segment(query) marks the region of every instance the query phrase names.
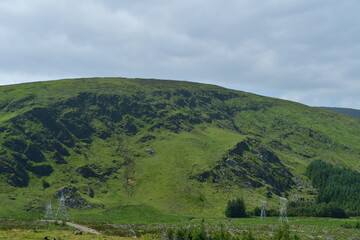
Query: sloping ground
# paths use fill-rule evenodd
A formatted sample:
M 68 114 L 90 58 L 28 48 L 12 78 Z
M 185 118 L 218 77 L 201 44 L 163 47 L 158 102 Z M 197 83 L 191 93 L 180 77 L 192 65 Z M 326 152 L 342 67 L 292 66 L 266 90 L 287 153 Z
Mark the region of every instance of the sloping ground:
M 1 197 L 4 201 L 2 215 L 14 214 L 21 216 L 42 211 L 47 201 L 63 194 L 68 197 L 68 207 L 81 210 L 101 209 L 105 211 L 127 205 L 150 206 L 165 213 L 222 215 L 227 201 L 242 195 L 250 206 L 256 206 L 260 199 L 266 199 L 272 204 L 277 204 L 278 196 L 286 196 L 292 198 L 309 198 L 315 193 L 304 176 L 306 167 L 310 161 L 318 159 L 359 170 L 360 145 L 360 120 L 295 103 L 222 88 L 216 86 L 185 82 L 135 79 L 114 79 L 106 78 L 65 80 L 6 86 L 0 87 L 0 159 Z
M 351 117 L 360 118 L 360 110 L 356 109 L 346 108 L 328 107 L 320 107 L 318 108 L 325 109 L 331 111 L 340 113 Z

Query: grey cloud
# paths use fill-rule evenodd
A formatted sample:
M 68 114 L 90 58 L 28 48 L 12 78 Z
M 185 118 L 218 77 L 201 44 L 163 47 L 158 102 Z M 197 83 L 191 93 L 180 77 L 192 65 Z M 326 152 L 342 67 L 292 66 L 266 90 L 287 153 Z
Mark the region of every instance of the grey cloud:
M 76 1 L 64 0 L 2 0 L 0 6 L 0 84 L 9 84 L 9 77 L 25 81 L 44 80 L 50 78 L 100 76 L 150 77 L 172 79 L 180 79 L 212 83 L 241 90 L 248 90 L 275 97 L 285 97 L 311 105 L 344 106 L 360 108 L 358 92 L 360 92 L 359 76 L 360 34 L 357 28 L 359 21 L 357 10 L 360 6 L 360 2 L 354 0 L 334 1 L 321 1 L 299 0 L 294 1 L 278 0 L 255 1 L 245 0 L 195 0 L 111 1 L 80 0 Z

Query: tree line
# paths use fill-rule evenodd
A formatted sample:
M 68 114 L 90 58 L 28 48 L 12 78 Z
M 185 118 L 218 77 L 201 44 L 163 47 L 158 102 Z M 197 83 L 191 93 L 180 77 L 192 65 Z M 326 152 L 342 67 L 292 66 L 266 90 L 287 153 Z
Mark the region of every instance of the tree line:
M 360 216 L 360 173 L 348 168 L 338 167 L 320 160 L 315 160 L 308 165 L 306 172 L 306 174 L 314 187 L 318 189 L 318 194 L 315 201 L 311 202 L 301 201 L 289 201 L 287 208 L 287 212 L 289 216 L 325 217 L 344 218 L 351 216 Z M 261 211 L 259 207 L 256 207 L 253 212 L 246 212 L 246 208 L 243 198 L 228 201 L 225 212 L 225 217 L 245 217 L 251 215 L 259 216 Z M 279 214 L 278 209 L 267 209 L 267 216 L 275 216 Z
M 306 174 L 311 181 L 313 186 L 318 189 L 318 193 L 317 197 L 316 202 L 320 204 L 327 204 L 330 206 L 341 208 L 347 211 L 351 215 L 360 215 L 360 173 L 348 168 L 339 167 L 323 162 L 325 161 L 318 160 L 311 162 L 307 168 Z

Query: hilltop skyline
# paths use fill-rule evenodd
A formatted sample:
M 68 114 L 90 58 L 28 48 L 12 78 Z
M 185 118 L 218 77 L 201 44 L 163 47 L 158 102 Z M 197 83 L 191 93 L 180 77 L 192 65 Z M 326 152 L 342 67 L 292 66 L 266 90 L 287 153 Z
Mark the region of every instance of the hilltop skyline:
M 222 2 L 214 1 L 164 1 L 160 0 L 148 1 L 81 1 L 5 0 L 0 2 L 0 85 L 68 78 L 95 77 L 126 77 L 182 80 L 213 84 L 229 88 L 303 103 L 312 106 L 327 106 L 360 109 L 359 34 L 357 30 L 359 2 L 354 0 L 342 1 L 293 1 L 273 0 L 260 2 L 227 0 Z

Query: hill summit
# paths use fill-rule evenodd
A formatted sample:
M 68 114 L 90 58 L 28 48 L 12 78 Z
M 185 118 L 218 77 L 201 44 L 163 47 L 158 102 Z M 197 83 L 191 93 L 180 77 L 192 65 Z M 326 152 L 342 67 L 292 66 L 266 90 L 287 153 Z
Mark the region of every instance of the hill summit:
M 185 214 L 204 214 L 214 216 L 223 215 L 226 203 L 230 199 L 241 196 L 249 206 L 257 206 L 260 200 L 265 199 L 271 204 L 277 204 L 279 196 L 295 199 L 312 199 L 316 191 L 309 183 L 305 175 L 306 166 L 313 160 L 320 160 L 356 170 L 360 170 L 360 120 L 296 103 L 223 88 L 218 86 L 187 82 L 145 79 L 103 78 L 61 80 L 21 84 L 0 87 L 0 179 L 1 197 L 4 201 L 2 215 L 13 213 L 22 214 L 44 205 L 47 200 L 55 199 L 63 193 L 70 200 L 66 202 L 70 208 L 87 210 L 100 209 L 106 210 L 129 206 L 148 206 L 164 213 Z

